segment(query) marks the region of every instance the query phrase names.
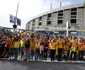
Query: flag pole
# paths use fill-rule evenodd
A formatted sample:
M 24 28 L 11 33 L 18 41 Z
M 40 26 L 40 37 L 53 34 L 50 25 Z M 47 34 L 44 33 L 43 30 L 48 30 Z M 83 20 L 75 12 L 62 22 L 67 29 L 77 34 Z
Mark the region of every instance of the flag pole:
M 18 2 L 16 12 L 16 21 L 15 25 L 17 22 L 17 17 L 18 13 L 19 5 L 20 0 L 18 0 Z
M 19 6 L 19 0 L 18 1 L 17 7 L 16 11 L 15 22 L 13 26 L 14 30 L 13 31 L 14 35 L 16 33 L 17 23 L 17 18 Z M 15 27 L 16 27 L 16 28 L 15 29 Z

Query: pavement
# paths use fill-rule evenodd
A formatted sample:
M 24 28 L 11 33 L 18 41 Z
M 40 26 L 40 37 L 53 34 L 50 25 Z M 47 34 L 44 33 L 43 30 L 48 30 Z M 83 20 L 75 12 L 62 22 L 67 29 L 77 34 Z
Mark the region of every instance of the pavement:
M 76 63 L 68 62 L 64 62 L 63 61 L 61 62 L 56 61 L 58 62 L 50 62 L 40 61 L 36 62 L 38 61 L 33 61 L 29 62 L 17 60 L 18 61 L 13 60 L 1 59 L 0 60 L 0 70 L 85 70 L 85 63 Z

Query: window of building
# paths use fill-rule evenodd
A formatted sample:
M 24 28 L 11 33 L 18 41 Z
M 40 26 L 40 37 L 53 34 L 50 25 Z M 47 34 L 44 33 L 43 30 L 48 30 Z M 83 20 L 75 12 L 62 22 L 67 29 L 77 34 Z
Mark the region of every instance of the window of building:
M 71 9 L 66 9 L 63 11 L 69 11 Z
M 35 19 L 33 19 L 33 24 L 35 21 Z
M 59 12 L 59 13 L 63 12 L 63 10 L 57 12 Z
M 71 23 L 76 23 L 76 19 L 71 19 Z
M 58 24 L 62 24 L 63 22 L 63 20 L 58 20 Z
M 42 25 L 41 21 L 40 23 L 39 21 L 39 26 Z
M 35 25 L 34 23 L 33 26 Z
M 83 9 L 84 9 L 83 5 L 82 7 L 77 7 Z
M 47 15 L 49 16 L 47 17 L 51 17 L 51 13 Z
M 58 16 L 63 16 L 63 13 L 58 13 Z
M 72 8 L 71 11 L 77 11 L 77 8 Z
M 47 21 L 47 25 L 51 25 L 51 21 Z
M 39 19 L 42 19 L 42 17 L 39 17 Z
M 76 18 L 76 16 L 71 16 L 71 18 Z
M 71 12 L 71 15 L 77 15 L 77 12 Z
M 42 17 L 39 17 L 39 21 L 43 20 L 42 19 Z

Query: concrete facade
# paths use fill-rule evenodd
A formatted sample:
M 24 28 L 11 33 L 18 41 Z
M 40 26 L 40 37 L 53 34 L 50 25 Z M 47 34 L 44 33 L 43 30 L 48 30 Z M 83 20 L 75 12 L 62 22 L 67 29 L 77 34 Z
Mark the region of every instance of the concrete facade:
M 26 24 L 26 29 L 29 30 L 30 30 L 30 26 L 32 23 L 32 27 L 34 30 L 38 28 L 39 30 L 39 27 L 45 28 L 52 27 L 57 28 L 61 28 L 66 26 L 66 22 L 68 21 L 69 25 L 72 29 L 79 29 L 84 30 L 85 28 L 85 19 L 84 21 L 85 17 L 85 11 L 83 5 L 84 4 L 77 4 L 75 5 L 71 5 L 59 8 L 48 11 L 41 14 L 37 16 L 36 16 L 32 19 Z

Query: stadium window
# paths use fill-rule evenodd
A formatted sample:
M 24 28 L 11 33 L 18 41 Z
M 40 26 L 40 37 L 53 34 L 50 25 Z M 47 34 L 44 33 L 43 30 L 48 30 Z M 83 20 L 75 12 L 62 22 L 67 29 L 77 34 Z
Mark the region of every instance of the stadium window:
M 39 17 L 39 19 L 42 19 L 42 17 Z
M 71 12 L 71 15 L 76 15 L 78 13 L 76 12 Z
M 71 9 L 66 9 L 63 11 L 69 11 Z
M 35 25 L 34 23 L 33 26 Z
M 42 17 L 39 17 L 39 21 L 43 20 L 42 19 Z
M 33 19 L 33 24 L 35 21 L 35 19 Z
M 63 13 L 58 13 L 58 16 L 63 16 Z
M 76 18 L 76 16 L 71 16 L 71 18 Z
M 83 5 L 82 7 L 77 7 L 83 9 L 84 9 Z
M 57 12 L 59 12 L 59 13 L 63 12 L 63 10 Z
M 51 17 L 51 13 L 47 15 L 49 16 L 47 17 Z
M 77 8 L 71 8 L 71 11 L 77 11 Z
M 63 22 L 63 20 L 58 20 L 58 24 L 62 24 Z
M 47 21 L 47 25 L 51 25 L 51 21 Z
M 71 23 L 76 23 L 76 19 L 71 19 Z
M 43 23 L 39 22 L 39 26 Z

